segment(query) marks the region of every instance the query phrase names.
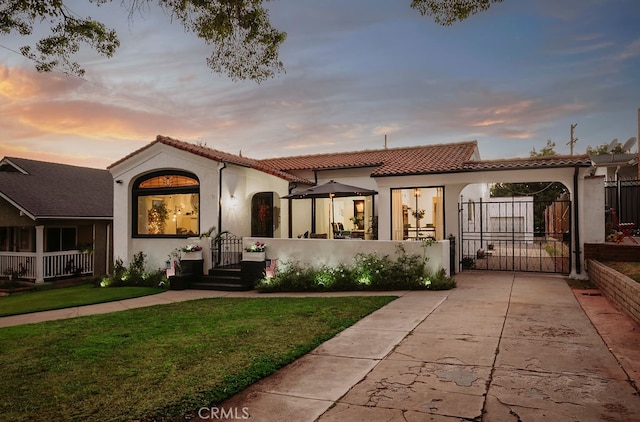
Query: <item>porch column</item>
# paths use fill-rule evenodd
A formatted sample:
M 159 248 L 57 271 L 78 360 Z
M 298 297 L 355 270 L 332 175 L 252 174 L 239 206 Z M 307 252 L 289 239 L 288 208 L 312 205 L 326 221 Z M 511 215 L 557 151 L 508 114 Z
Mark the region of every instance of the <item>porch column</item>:
M 40 225 L 35 227 L 36 231 L 36 255 L 35 259 L 36 265 L 36 283 L 44 283 L 44 270 L 43 266 L 44 250 L 44 226 Z

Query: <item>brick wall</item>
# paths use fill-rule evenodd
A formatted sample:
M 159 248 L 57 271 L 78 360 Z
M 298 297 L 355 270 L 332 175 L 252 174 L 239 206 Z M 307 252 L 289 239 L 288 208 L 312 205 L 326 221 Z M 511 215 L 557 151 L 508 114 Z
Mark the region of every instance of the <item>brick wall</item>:
M 584 243 L 584 256 L 585 262 L 591 259 L 603 262 L 607 261 L 622 262 L 640 262 L 640 245 L 621 244 L 609 243 Z
M 588 261 L 589 275 L 590 280 L 596 284 L 605 297 L 614 303 L 618 308 L 626 313 L 638 323 L 640 323 L 640 284 L 628 277 L 604 265 L 596 260 L 592 259 Z

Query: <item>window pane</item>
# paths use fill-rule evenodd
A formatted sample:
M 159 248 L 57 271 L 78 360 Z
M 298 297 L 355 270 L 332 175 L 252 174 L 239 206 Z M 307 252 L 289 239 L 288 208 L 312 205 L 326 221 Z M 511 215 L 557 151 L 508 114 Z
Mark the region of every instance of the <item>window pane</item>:
M 45 252 L 55 252 L 60 251 L 60 228 L 46 228 L 46 248 Z
M 443 206 L 443 189 L 439 187 L 418 187 L 407 189 L 392 189 L 392 240 L 419 240 L 429 238 L 442 239 L 444 231 Z
M 20 227 L 17 231 L 17 239 L 18 251 L 23 252 L 35 252 L 35 227 Z
M 77 249 L 76 244 L 76 228 L 61 228 L 61 239 L 62 251 L 74 250 Z
M 198 211 L 199 207 L 199 194 L 190 194 L 152 195 L 142 195 L 137 198 L 138 213 L 137 218 L 137 234 L 146 235 L 199 235 Z
M 186 187 L 191 186 L 198 186 L 199 184 L 197 180 L 193 178 L 181 175 L 162 175 L 151 178 L 140 183 L 139 188 L 143 189 L 156 188 Z

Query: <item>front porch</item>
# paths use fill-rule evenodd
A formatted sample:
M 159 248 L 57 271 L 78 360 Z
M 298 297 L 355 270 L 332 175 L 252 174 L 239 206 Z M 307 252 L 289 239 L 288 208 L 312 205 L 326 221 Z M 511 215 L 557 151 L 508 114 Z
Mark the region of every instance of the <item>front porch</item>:
M 94 271 L 94 256 L 93 252 L 82 252 L 78 250 L 70 250 L 72 251 L 50 252 L 0 252 L 0 275 L 14 279 L 19 279 L 33 281 L 37 283 L 42 283 L 47 280 L 58 278 L 76 276 L 91 275 Z

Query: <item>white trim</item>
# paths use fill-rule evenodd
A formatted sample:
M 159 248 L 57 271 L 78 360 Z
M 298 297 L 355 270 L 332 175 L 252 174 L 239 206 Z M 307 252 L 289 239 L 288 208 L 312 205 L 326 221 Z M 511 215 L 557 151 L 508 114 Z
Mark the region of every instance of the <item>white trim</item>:
M 4 193 L 0 192 L 0 196 L 12 205 L 17 209 L 24 215 L 28 216 L 30 218 L 34 221 L 36 220 L 36 217 L 31 213 L 4 194 Z
M 0 161 L 0 165 L 5 164 L 7 164 L 14 168 L 21 173 L 26 175 L 29 174 L 28 172 L 19 166 L 14 163 L 9 159 L 5 157 L 5 158 Z

